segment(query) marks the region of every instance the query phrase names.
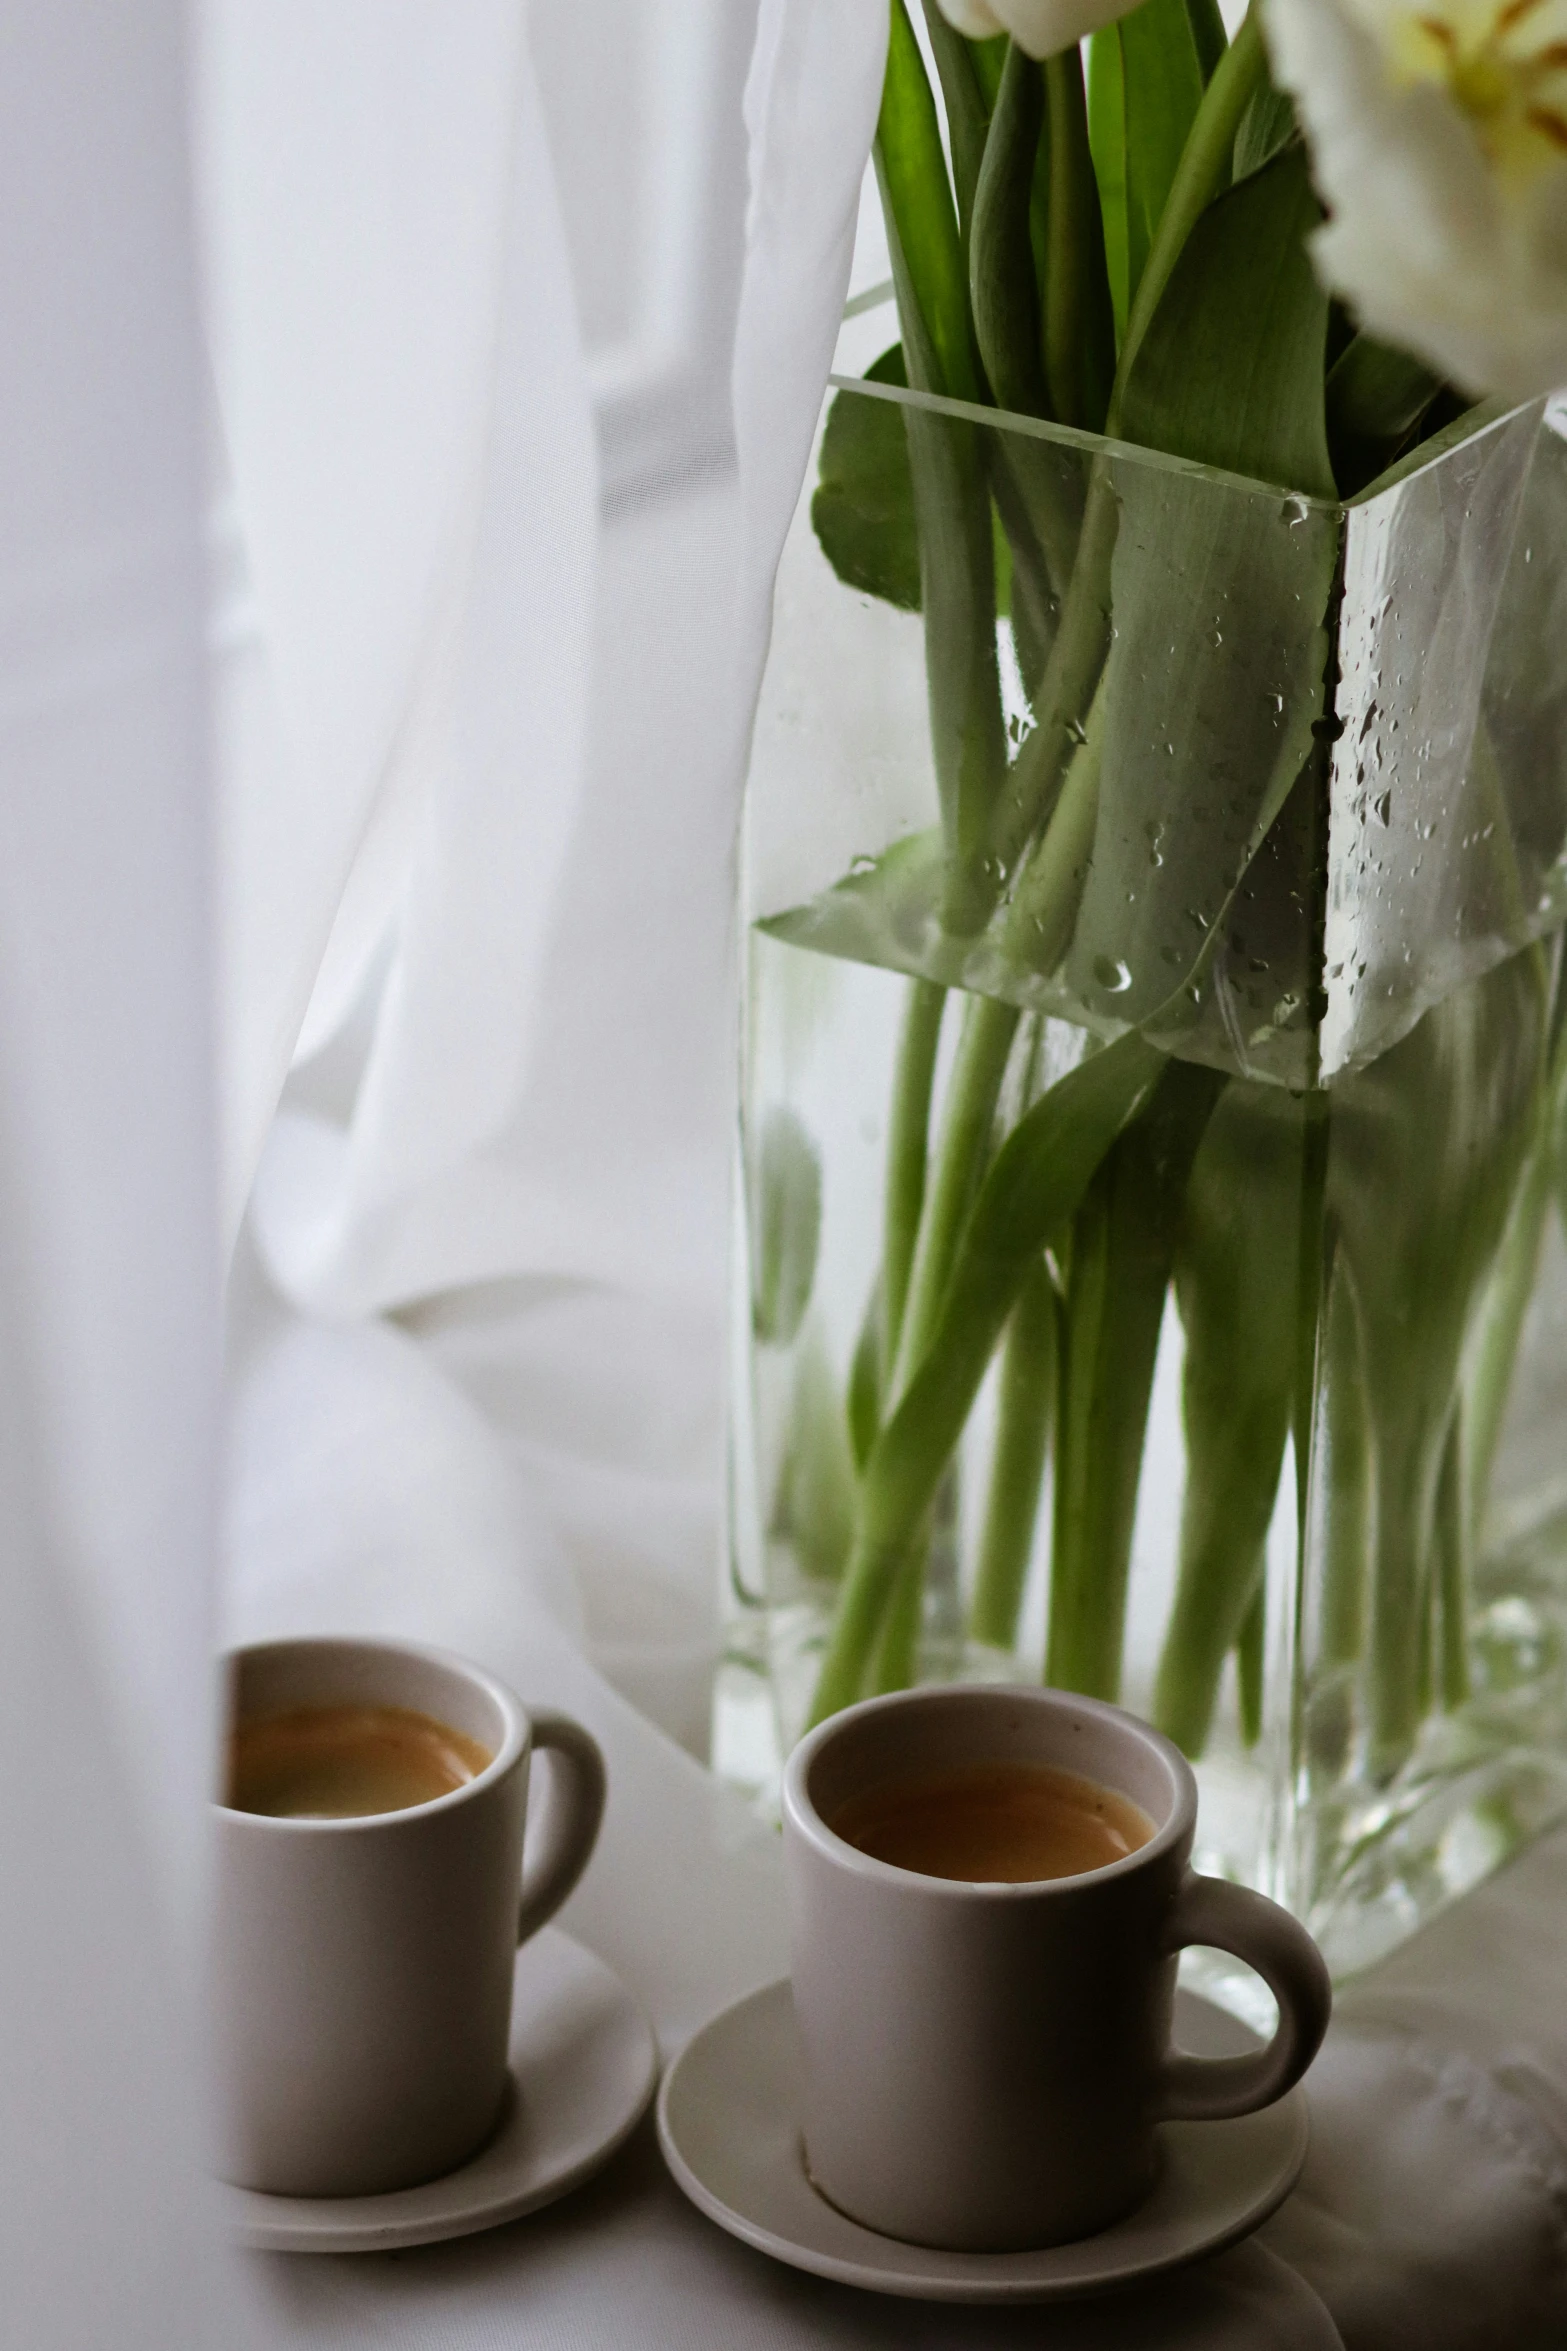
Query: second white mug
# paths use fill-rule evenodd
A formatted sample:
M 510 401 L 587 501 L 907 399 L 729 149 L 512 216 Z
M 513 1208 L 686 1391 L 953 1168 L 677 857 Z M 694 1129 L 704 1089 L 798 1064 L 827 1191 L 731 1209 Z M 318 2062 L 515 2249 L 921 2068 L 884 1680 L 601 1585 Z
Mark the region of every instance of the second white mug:
M 804 2052 L 804 2139 L 808 2171 L 820 2193 L 866 2227 L 921 2245 L 974 2252 L 1025 2251 L 1088 2236 L 1122 2216 L 1152 2188 L 1160 2119 L 1217 2118 L 1251 2111 L 1283 2096 L 1311 2063 L 1329 2018 L 1327 1968 L 1303 1927 L 1261 1895 L 1188 1868 L 1198 1802 L 1191 1767 L 1169 1740 L 1116 1707 L 1038 1687 L 933 1687 L 866 1701 L 831 1718 L 801 1741 L 785 1770 L 783 1827 L 794 1999 Z M 1008 1764 L 1055 1767 L 1132 1799 L 1154 1832 L 1124 1857 L 1077 1875 L 995 1884 L 924 1875 L 873 1857 L 836 1833 L 832 1823 L 856 1797 L 943 1774 Z M 1248 2057 L 1199 2061 L 1169 2046 L 1178 1950 L 1211 1944 L 1241 1957 L 1269 1982 L 1281 2020 L 1270 2045 Z

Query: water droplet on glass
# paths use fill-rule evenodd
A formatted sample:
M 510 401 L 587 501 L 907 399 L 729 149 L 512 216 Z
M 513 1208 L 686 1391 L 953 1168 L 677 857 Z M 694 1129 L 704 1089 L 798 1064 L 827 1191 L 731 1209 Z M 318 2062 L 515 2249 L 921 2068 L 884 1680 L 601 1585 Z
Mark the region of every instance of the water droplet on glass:
M 1095 960 L 1093 968 L 1096 981 L 1110 994 L 1124 993 L 1132 985 L 1132 974 L 1127 964 L 1122 960 L 1100 955 Z
M 848 870 L 851 875 L 867 875 L 876 871 L 876 860 L 868 854 L 860 854 L 852 858 Z
M 1391 790 L 1379 795 L 1373 806 L 1373 812 L 1378 822 L 1385 827 L 1389 825 L 1391 814 Z
M 1066 730 L 1070 739 L 1076 744 L 1080 746 L 1086 743 L 1087 739 L 1086 729 L 1081 721 L 1074 717 L 1068 720 Z

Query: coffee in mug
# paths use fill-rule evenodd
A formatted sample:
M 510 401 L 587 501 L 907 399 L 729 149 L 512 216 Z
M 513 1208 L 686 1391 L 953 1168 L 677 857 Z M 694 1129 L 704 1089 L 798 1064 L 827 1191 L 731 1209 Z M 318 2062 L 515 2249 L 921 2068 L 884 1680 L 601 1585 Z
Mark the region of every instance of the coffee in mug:
M 233 1809 L 271 1817 L 310 1818 L 366 1817 L 427 1803 L 473 1781 L 493 1760 L 493 1750 L 481 1741 L 414 1708 L 363 1704 L 300 1708 L 240 1724 L 230 1733 L 225 1803 Z
M 229 1658 L 230 1774 L 215 1815 L 215 1880 L 211 1971 L 220 2173 L 239 2186 L 285 2195 L 357 2196 L 417 2185 L 465 2161 L 493 2131 L 505 2099 L 515 1950 L 567 1899 L 594 1846 L 605 1796 L 602 1757 L 588 1733 L 567 1717 L 528 1709 L 492 1674 L 437 1650 L 384 1641 L 299 1639 L 246 1648 Z M 524 1840 L 530 1768 L 538 1749 L 547 1749 L 548 1801 Z
M 1105 1703 L 1039 1687 L 961 1686 L 904 1691 L 847 1708 L 806 1735 L 785 1767 L 783 1823 L 793 1999 L 801 2038 L 804 2161 L 817 2192 L 863 2226 L 915 2244 L 968 2252 L 1025 2251 L 1088 2236 L 1130 2212 L 1155 2183 L 1160 2121 L 1246 2114 L 1285 2095 L 1317 2052 L 1331 2005 L 1326 1967 L 1303 1926 L 1256 1892 L 1191 1871 L 1197 1785 L 1181 1751 L 1147 1724 Z M 1219 1946 L 1257 1969 L 1277 1997 L 1281 2020 L 1271 2044 L 1245 2056 L 1202 2060 L 1170 2046 L 1178 1952 L 1189 1944 Z
M 1011 1762 L 977 1765 L 900 1780 L 862 1792 L 837 1809 L 828 1824 L 837 1836 L 872 1858 L 917 1874 L 972 1883 L 1025 1883 L 1078 1875 L 1110 1865 L 1140 1848 L 1154 1833 L 1153 1822 L 1129 1797 L 1073 1772 L 1041 1763 Z

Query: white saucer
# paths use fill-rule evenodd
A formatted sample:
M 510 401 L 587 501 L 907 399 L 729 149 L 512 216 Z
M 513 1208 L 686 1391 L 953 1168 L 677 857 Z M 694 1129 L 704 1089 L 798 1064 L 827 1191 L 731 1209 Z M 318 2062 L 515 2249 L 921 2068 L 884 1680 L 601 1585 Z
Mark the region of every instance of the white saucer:
M 1107 2292 L 1229 2245 L 1252 2231 L 1278 2206 L 1298 2178 L 1308 2146 L 1308 2114 L 1301 2089 L 1260 2113 L 1227 2121 L 1163 2125 L 1161 2174 L 1152 2195 L 1127 2218 L 1093 2238 L 1045 2250 L 985 2256 L 932 2250 L 884 2237 L 851 2220 L 817 2194 L 803 2169 L 797 2108 L 800 2056 L 789 1982 L 784 1979 L 730 2007 L 701 2030 L 665 2074 L 657 2110 L 661 2146 L 674 2178 L 699 2209 L 738 2238 L 788 2264 L 851 2285 L 894 2296 L 966 2303 L 1045 2302 Z M 1259 2045 L 1247 2027 L 1195 1994 L 1177 1993 L 1175 2037 L 1180 2047 L 1199 2055 L 1234 2055 Z
M 646 2111 L 657 2078 L 658 2054 L 651 2028 L 608 1967 L 562 1932 L 547 1927 L 530 1939 L 517 1956 L 510 2052 L 514 2088 L 496 2133 L 466 2165 L 420 2186 L 373 2196 L 335 2198 L 281 2197 L 220 2183 L 221 2210 L 238 2241 L 252 2248 L 297 2252 L 341 2253 L 397 2249 L 477 2232 L 517 2218 L 571 2191 L 606 2162 Z

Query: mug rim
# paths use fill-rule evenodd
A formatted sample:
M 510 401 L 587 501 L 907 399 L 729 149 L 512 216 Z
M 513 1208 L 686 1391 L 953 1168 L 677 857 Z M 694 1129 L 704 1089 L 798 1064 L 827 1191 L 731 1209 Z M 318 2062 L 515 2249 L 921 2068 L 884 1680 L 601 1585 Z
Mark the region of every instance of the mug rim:
M 248 1823 L 262 1832 L 292 1834 L 391 1832 L 401 1823 L 426 1819 L 471 1801 L 515 1768 L 532 1746 L 533 1716 L 513 1690 L 485 1667 L 453 1650 L 417 1641 L 348 1634 L 284 1636 L 233 1645 L 220 1652 L 218 1664 L 227 1675 L 244 1658 L 286 1651 L 352 1650 L 386 1656 L 415 1658 L 445 1669 L 481 1689 L 500 1712 L 506 1727 L 501 1743 L 485 1768 L 460 1786 L 418 1803 L 376 1813 L 337 1815 L 279 1815 L 252 1812 L 213 1796 L 210 1808 L 225 1820 Z
M 930 1684 L 871 1697 L 837 1711 L 804 1735 L 791 1752 L 782 1778 L 783 1823 L 810 1842 L 833 1864 L 875 1882 L 919 1888 L 933 1899 L 986 1902 L 1041 1900 L 1126 1876 L 1155 1862 L 1195 1834 L 1198 1798 L 1195 1776 L 1185 1754 L 1164 1734 L 1117 1704 L 1040 1684 L 1017 1683 Z M 1176 1796 L 1168 1817 L 1145 1843 L 1111 1863 L 1058 1877 L 1012 1881 L 972 1881 L 933 1876 L 878 1859 L 840 1837 L 818 1812 L 808 1792 L 808 1776 L 819 1754 L 840 1733 L 871 1714 L 921 1705 L 937 1707 L 958 1702 L 985 1703 L 992 1699 L 1014 1703 L 1021 1699 L 1052 1712 L 1087 1716 L 1150 1747 L 1169 1770 Z

